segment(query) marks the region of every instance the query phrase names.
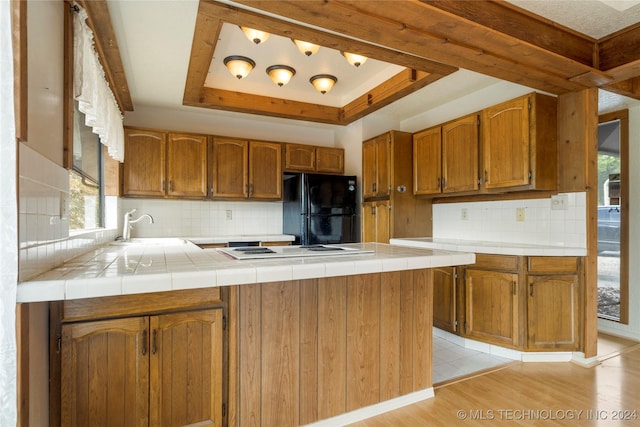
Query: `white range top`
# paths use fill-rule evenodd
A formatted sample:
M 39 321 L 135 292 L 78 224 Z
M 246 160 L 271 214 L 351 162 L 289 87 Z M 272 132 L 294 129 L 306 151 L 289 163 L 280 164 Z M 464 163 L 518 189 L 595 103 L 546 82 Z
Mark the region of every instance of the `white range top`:
M 451 239 L 443 239 L 427 237 L 421 238 L 399 238 L 390 240 L 390 244 L 399 246 L 432 249 L 490 254 L 529 256 L 587 256 L 586 248 L 544 245 L 511 243 L 480 241 Z
M 345 244 L 339 246 L 367 252 L 358 254 L 266 259 L 236 260 L 217 249 L 202 249 L 185 239 L 173 238 L 141 238 L 126 242 L 113 242 L 71 260 L 33 279 L 18 284 L 17 302 L 50 301 L 167 291 L 209 287 L 307 279 L 469 264 L 475 263 L 475 254 L 449 251 L 412 248 L 375 243 Z

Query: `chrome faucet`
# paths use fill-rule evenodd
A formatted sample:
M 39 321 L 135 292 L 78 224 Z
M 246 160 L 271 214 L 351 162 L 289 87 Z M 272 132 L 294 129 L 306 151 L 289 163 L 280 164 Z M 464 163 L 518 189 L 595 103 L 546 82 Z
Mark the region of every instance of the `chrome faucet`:
M 148 214 L 144 214 L 134 220 L 131 219 L 133 213 L 138 209 L 133 209 L 130 211 L 125 213 L 124 217 L 123 226 L 123 231 L 122 240 L 127 242 L 130 238 L 130 233 L 132 228 L 134 224 L 145 218 L 149 218 L 150 224 L 154 224 L 154 220 L 152 216 Z

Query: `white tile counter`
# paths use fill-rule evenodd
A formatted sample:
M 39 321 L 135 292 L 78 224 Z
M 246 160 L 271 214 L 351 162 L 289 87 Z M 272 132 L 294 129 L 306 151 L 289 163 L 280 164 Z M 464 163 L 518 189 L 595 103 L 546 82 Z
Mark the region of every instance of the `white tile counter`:
M 390 244 L 399 246 L 430 249 L 478 253 L 487 254 L 509 255 L 528 256 L 586 256 L 586 249 L 573 247 L 510 243 L 465 240 L 449 239 L 442 239 L 425 237 L 423 238 L 411 238 L 391 239 Z
M 196 237 L 187 237 L 184 239 L 197 244 L 224 244 L 230 242 L 256 242 L 254 241 L 263 242 L 293 242 L 296 238 L 291 235 L 286 235 L 278 234 L 276 235 L 231 235 L 204 237 L 200 236 Z
M 310 258 L 296 258 L 257 260 L 235 260 L 214 249 L 202 249 L 185 239 L 173 238 L 144 238 L 125 243 L 114 242 L 78 257 L 29 281 L 18 283 L 17 302 L 50 301 L 211 287 L 350 275 L 471 264 L 475 262 L 475 254 L 442 250 L 422 249 L 374 243 L 347 244 L 343 246 L 373 250 L 373 253 L 350 255 L 333 255 Z

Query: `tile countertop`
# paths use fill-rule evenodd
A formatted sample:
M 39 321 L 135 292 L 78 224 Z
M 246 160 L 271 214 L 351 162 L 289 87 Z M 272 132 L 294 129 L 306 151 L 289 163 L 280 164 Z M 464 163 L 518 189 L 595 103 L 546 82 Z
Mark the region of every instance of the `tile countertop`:
M 263 242 L 292 242 L 295 240 L 295 236 L 278 234 L 279 235 L 233 235 L 204 237 L 200 236 L 196 237 L 185 237 L 184 239 L 192 242 L 196 244 L 222 244 L 230 242 L 256 242 L 254 241 Z
M 586 248 L 544 245 L 509 243 L 465 240 L 429 238 L 407 238 L 391 239 L 390 244 L 399 246 L 454 251 L 468 252 L 488 254 L 530 256 L 586 256 Z
M 235 260 L 215 249 L 202 249 L 187 240 L 178 238 L 139 238 L 126 243 L 112 242 L 71 260 L 60 266 L 30 280 L 18 284 L 17 303 L 51 301 L 221 286 L 316 278 L 470 264 L 475 263 L 475 254 L 437 250 L 412 248 L 374 243 L 346 244 L 342 246 L 373 250 L 373 253 L 353 255 L 333 255 L 310 258 L 295 258 L 251 260 Z

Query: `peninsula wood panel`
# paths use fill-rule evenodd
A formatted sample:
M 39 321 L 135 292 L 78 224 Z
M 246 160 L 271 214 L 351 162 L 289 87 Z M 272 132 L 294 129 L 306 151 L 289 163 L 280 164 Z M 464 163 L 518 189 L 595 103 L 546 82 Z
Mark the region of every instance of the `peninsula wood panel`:
M 291 426 L 311 423 L 408 393 L 431 387 L 431 270 L 412 270 L 407 271 L 246 285 L 240 287 L 238 335 L 239 339 L 239 426 Z
M 328 418 L 346 412 L 346 400 L 347 340 L 347 277 L 339 277 L 322 279 L 322 283 L 318 285 L 318 319 L 323 319 L 318 324 L 318 339 L 317 343 L 318 363 L 318 381 L 317 385 L 318 393 L 318 419 Z
M 381 321 L 380 310 L 380 275 L 376 274 L 353 276 L 349 277 L 349 284 L 347 292 L 347 412 L 379 402 L 380 397 L 380 325 Z

